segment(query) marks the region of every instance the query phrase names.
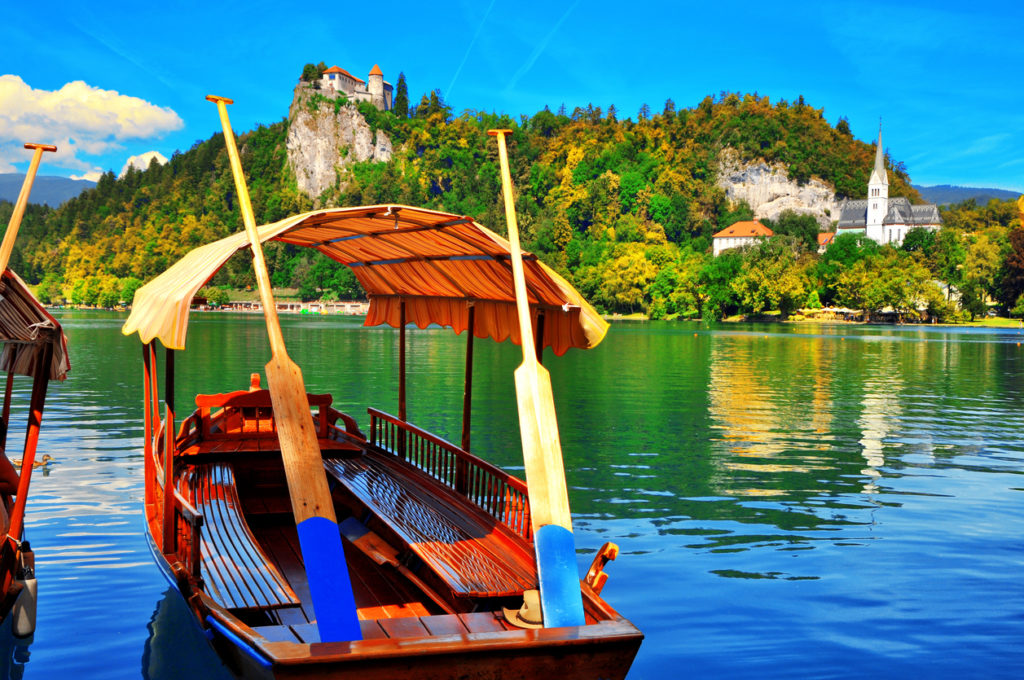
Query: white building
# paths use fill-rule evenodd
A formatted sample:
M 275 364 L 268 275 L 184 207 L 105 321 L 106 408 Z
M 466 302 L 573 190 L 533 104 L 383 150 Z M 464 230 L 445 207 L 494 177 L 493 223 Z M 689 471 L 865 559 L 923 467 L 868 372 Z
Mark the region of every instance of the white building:
M 391 110 L 393 99 L 393 88 L 391 84 L 383 80 L 383 73 L 376 63 L 368 74 L 368 81 L 364 81 L 338 66 L 333 66 L 324 71 L 320 86 L 321 90 L 332 90 L 345 94 L 347 98 L 357 101 L 368 101 L 380 110 Z
M 941 218 L 935 204 L 911 205 L 907 198 L 888 198 L 889 185 L 885 168 L 881 131 L 880 127 L 874 167 L 868 183 L 868 198 L 864 200 L 846 200 L 840 207 L 840 215 L 836 234 L 855 233 L 863 234 L 880 244 L 890 243 L 899 246 L 910 229 L 919 228 L 938 230 L 941 226 Z
M 760 241 L 773 235 L 773 231 L 758 221 L 739 221 L 713 235 L 713 254 L 716 258 L 724 250 L 756 244 Z

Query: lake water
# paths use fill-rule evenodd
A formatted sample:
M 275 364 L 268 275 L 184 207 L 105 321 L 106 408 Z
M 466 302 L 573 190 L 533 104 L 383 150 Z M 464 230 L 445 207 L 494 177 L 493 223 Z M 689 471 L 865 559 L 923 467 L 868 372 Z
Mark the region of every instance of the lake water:
M 623 552 L 610 566 L 605 598 L 647 634 L 630 680 L 679 677 L 796 678 L 1020 677 L 1024 671 L 1024 440 L 1024 337 L 1017 330 L 943 329 L 920 327 L 726 325 L 619 323 L 596 350 L 544 358 L 552 374 L 582 572 L 603 541 L 615 541 Z M 123 314 L 68 312 L 59 315 L 68 335 L 73 370 L 67 382 L 51 384 L 40 447 L 57 460 L 33 477 L 26 531 L 37 553 L 40 600 L 35 639 L 5 651 L 0 671 L 24 678 L 221 678 L 227 675 L 150 557 L 142 522 L 141 352 L 138 339 L 120 336 Z M 336 405 L 366 423 L 366 406 L 395 411 L 397 332 L 362 328 L 354 317 L 288 317 L 282 318 L 290 354 L 304 369 L 308 390 L 333 393 Z M 241 389 L 270 356 L 261 316 L 198 315 L 191 321 L 190 350 L 178 355 L 177 403 L 184 412 L 195 393 Z M 464 339 L 439 328 L 409 331 L 409 419 L 456 442 L 460 435 Z M 512 372 L 520 360 L 518 347 L 477 341 L 472 450 L 522 476 Z M 15 398 L 27 403 L 29 384 L 18 379 Z M 11 444 L 17 444 L 25 424 L 14 421 Z

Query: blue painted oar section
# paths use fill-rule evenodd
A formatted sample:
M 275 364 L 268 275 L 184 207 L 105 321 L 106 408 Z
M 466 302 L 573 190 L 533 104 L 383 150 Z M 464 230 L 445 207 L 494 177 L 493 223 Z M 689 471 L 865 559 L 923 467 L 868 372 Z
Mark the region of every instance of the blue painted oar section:
M 306 566 L 306 571 L 321 641 L 348 641 L 362 639 L 354 596 L 344 560 L 344 552 L 338 525 L 325 517 L 310 517 L 297 525 L 297 529 L 301 552 Z M 333 562 L 339 554 L 343 557 L 340 564 Z
M 574 626 L 585 625 L 584 611 L 580 594 L 580 581 L 575 556 L 575 546 L 572 532 L 560 525 L 550 524 L 541 527 L 535 534 L 534 540 L 537 563 L 541 606 L 545 627 Z

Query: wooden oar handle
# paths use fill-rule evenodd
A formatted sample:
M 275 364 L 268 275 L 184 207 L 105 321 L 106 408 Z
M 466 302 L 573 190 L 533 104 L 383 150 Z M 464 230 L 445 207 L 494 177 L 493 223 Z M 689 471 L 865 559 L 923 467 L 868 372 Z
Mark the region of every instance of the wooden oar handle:
M 513 131 L 510 129 L 492 129 L 487 131 L 488 136 L 494 136 L 512 134 Z
M 41 149 L 42 151 L 53 152 L 57 152 L 57 147 L 54 145 L 50 145 L 35 143 L 25 143 L 23 148 L 30 149 Z
M 229 105 L 234 103 L 232 99 L 225 97 L 214 95 L 208 95 L 204 98 L 209 101 L 214 103 L 218 103 L 222 102 Z

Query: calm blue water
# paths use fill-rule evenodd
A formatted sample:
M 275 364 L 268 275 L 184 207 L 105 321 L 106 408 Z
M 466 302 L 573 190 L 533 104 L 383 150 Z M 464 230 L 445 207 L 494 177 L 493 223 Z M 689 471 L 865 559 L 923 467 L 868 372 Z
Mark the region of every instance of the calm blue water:
M 679 677 L 794 678 L 1019 677 L 1024 674 L 1024 470 L 1024 337 L 1016 330 L 939 330 L 921 327 L 700 325 L 623 322 L 594 351 L 544 359 L 552 372 L 582 571 L 604 540 L 618 542 L 623 554 L 610 566 L 605 598 L 647 634 L 630 680 Z M 28 678 L 222 678 L 224 671 L 151 559 L 142 530 L 141 353 L 137 339 L 120 336 L 121 314 L 63 313 L 72 359 L 71 378 L 51 386 L 40 447 L 57 460 L 34 476 L 26 531 L 36 550 L 40 590 L 38 629 L 32 642 L 7 649 L 0 671 Z M 284 318 L 290 354 L 303 367 L 309 391 L 328 391 L 364 424 L 367 404 L 393 411 L 397 333 L 360 327 L 358 318 Z M 177 401 L 182 412 L 195 392 L 237 389 L 269 358 L 261 317 L 198 315 L 190 331 L 191 351 L 179 356 Z M 459 437 L 464 339 L 442 330 L 410 331 L 409 419 L 456 441 Z M 473 450 L 522 475 L 512 371 L 520 360 L 518 347 L 477 341 Z M 15 389 L 21 404 L 28 402 L 28 382 Z M 12 424 L 12 445 L 25 426 Z

